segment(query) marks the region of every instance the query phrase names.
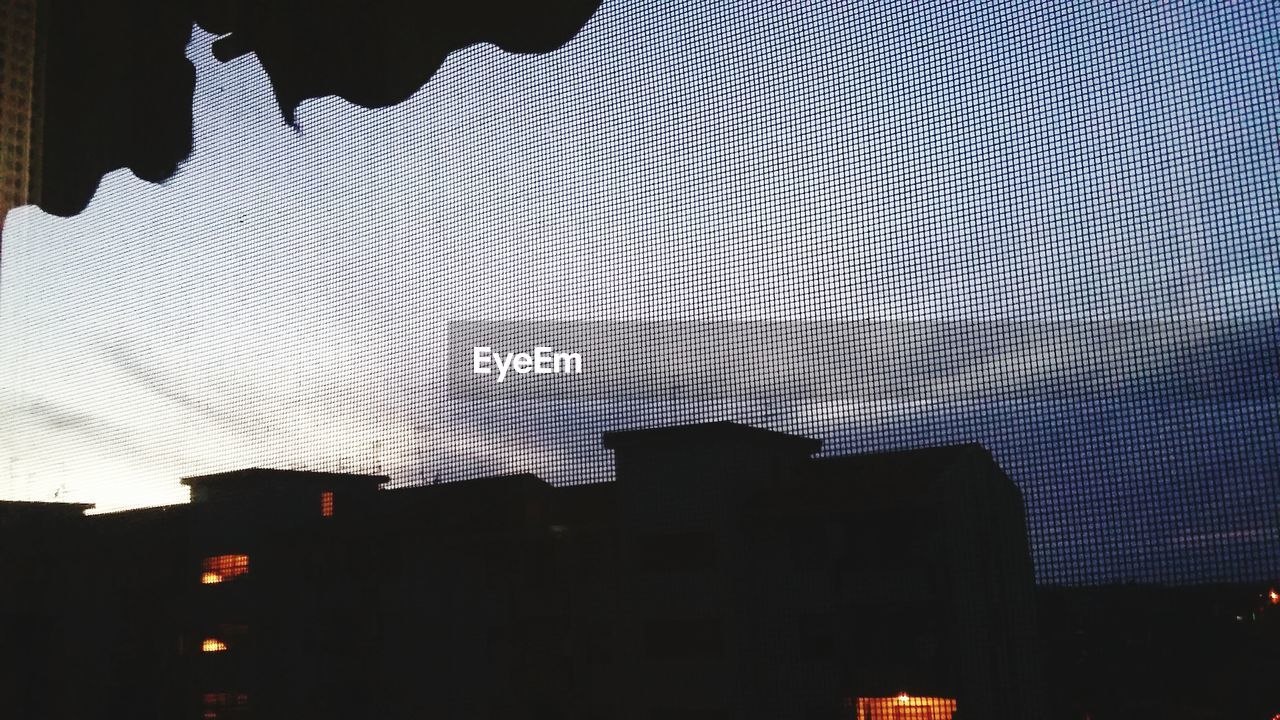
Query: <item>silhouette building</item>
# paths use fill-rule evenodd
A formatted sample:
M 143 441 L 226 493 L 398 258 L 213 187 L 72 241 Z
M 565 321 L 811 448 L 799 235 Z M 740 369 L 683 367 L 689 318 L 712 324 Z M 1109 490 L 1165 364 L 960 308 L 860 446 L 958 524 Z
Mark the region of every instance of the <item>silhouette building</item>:
M 1041 717 L 1032 578 L 1021 495 L 983 448 L 970 445 L 815 459 L 821 441 L 727 422 L 605 433 L 617 467 L 614 482 L 553 487 L 528 474 L 388 490 L 380 476 L 254 469 L 188 478 L 190 504 L 86 516 L 81 505 L 0 502 L 0 570 L 8 581 L 0 599 L 5 641 L 0 660 L 19 672 L 0 675 L 0 689 L 15 717 L 136 718 L 782 718 L 915 719 Z
M 9 210 L 27 203 L 35 191 L 32 160 L 38 149 L 38 132 L 39 86 L 36 75 L 37 69 L 36 0 L 0 0 L 0 235 L 2 235 L 5 217 Z

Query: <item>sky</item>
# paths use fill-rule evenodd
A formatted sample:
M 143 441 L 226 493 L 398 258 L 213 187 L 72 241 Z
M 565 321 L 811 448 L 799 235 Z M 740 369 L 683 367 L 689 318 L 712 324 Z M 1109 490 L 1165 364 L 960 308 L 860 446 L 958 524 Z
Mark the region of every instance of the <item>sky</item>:
M 194 153 L 169 182 L 151 186 L 124 170 L 108 175 L 85 213 L 60 219 L 26 206 L 9 214 L 0 266 L 0 498 L 96 502 L 101 511 L 186 501 L 179 477 L 256 465 L 386 473 L 399 483 L 529 470 L 558 483 L 609 479 L 608 456 L 596 439 L 603 429 L 727 418 L 825 438 L 830 454 L 977 440 L 987 446 L 1025 495 L 1038 578 L 1050 582 L 1255 580 L 1280 575 L 1280 436 L 1277 107 L 1280 11 L 1274 4 L 988 3 L 977 9 L 874 3 L 726 3 L 695 12 L 649 3 L 608 0 L 577 37 L 555 53 L 517 56 L 483 44 L 455 52 L 431 81 L 403 104 L 371 111 L 332 97 L 305 102 L 288 128 L 255 56 L 218 63 L 198 26 L 186 53 L 197 69 Z M 537 396 L 460 393 L 445 347 L 461 321 L 521 322 L 570 321 L 560 339 L 600 353 L 594 380 Z M 517 398 L 531 409 L 518 424 L 493 417 Z

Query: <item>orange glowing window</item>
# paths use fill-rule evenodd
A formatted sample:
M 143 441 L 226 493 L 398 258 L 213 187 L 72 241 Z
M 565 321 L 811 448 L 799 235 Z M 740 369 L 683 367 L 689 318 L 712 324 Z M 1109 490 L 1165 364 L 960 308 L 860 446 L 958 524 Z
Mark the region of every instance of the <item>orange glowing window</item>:
M 248 573 L 248 555 L 219 555 L 202 559 L 201 584 L 218 584 L 235 578 Z
M 323 491 L 321 494 L 321 514 L 325 517 L 332 517 L 334 513 L 334 493 L 331 491 Z
M 228 623 L 220 623 L 214 626 L 206 627 L 202 640 L 198 643 L 201 653 L 216 653 L 236 650 L 248 634 L 248 626 L 244 624 Z
M 952 720 L 956 709 L 957 700 L 949 698 L 912 696 L 904 693 L 894 697 L 870 698 L 859 698 L 857 702 L 857 720 Z
M 205 638 L 201 644 L 201 651 L 207 653 L 220 652 L 228 650 L 226 643 L 216 638 Z

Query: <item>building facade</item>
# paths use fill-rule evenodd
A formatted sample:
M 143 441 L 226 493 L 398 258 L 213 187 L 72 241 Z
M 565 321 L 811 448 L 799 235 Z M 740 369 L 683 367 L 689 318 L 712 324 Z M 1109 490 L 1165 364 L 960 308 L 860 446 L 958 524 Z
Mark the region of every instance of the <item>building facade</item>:
M 39 98 L 37 76 L 37 0 L 0 0 L 0 237 L 3 236 L 4 221 L 9 210 L 28 203 L 37 189 L 38 178 L 32 173 L 36 169 L 33 158 L 37 149 Z
M 0 504 L 0 541 L 21 551 L 5 554 L 5 576 L 24 578 L 0 603 L 5 627 L 31 629 L 2 650 L 26 669 L 2 690 L 31 689 L 12 706 L 32 717 L 654 718 L 1041 718 L 1033 581 L 1020 494 L 984 449 L 973 445 L 815 459 L 820 440 L 727 423 L 605 433 L 603 441 L 615 454 L 616 479 L 607 483 L 553 487 L 528 474 L 390 490 L 375 476 L 253 469 L 187 479 L 192 503 L 85 517 L 82 508 L 23 502 Z

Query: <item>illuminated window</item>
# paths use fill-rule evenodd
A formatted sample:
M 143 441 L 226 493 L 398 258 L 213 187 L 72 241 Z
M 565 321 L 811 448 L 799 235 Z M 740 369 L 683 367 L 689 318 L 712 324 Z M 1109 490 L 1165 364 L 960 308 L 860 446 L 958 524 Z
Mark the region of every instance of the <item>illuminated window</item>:
M 332 491 L 323 491 L 321 494 L 321 514 L 325 517 L 332 517 L 334 513 L 334 495 Z
M 869 698 L 859 698 L 857 702 L 857 720 L 952 720 L 956 709 L 957 701 L 951 698 L 927 697 L 913 696 L 903 693 L 893 697 Z
M 218 584 L 248 573 L 248 555 L 220 555 L 205 558 L 202 563 L 201 584 Z
M 244 624 L 232 623 L 220 623 L 205 628 L 199 644 L 200 653 L 216 653 L 237 650 L 248 635 L 248 626 Z

